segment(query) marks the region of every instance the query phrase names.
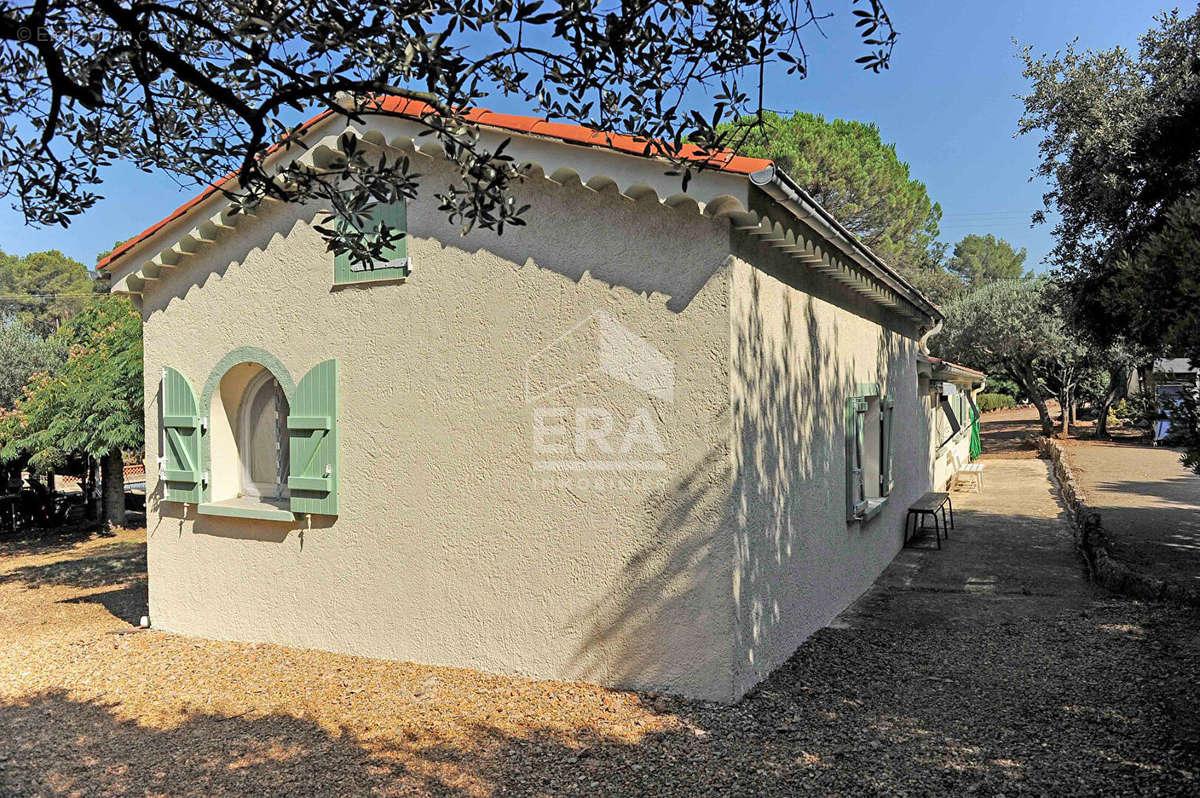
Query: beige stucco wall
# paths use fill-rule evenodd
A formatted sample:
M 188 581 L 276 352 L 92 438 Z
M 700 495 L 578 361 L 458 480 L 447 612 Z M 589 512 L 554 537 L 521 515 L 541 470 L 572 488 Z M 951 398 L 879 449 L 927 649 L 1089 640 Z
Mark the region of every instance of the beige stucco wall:
M 786 660 L 801 642 L 867 588 L 899 548 L 905 507 L 931 485 L 930 422 L 917 391 L 915 328 L 856 295 L 695 211 L 537 179 L 522 190 L 533 207 L 529 227 L 459 237 L 429 195 L 451 178 L 425 157 L 417 166 L 429 190 L 409 206 L 411 277 L 401 283 L 333 288 L 331 257 L 313 229 L 314 209 L 275 206 L 155 283 L 144 298 L 147 408 L 150 614 L 159 629 L 215 638 L 261 641 L 524 675 L 658 689 L 718 700 L 734 700 Z M 243 345 L 258 347 L 280 359 L 295 382 L 320 360 L 340 360 L 341 515 L 292 525 L 203 516 L 157 499 L 158 375 L 165 364 L 183 371 L 199 395 L 218 360 Z M 846 395 L 862 382 L 879 382 L 895 399 L 895 488 L 884 512 L 867 523 L 846 524 L 844 504 L 844 412 Z M 592 370 L 597 331 L 612 320 L 653 348 L 634 363 L 670 364 L 670 392 L 641 375 Z M 556 458 L 661 464 L 660 471 L 550 474 L 534 466 Z M 236 407 L 234 374 L 206 410 L 214 424 Z M 231 440 L 221 439 L 213 450 L 213 471 L 237 467 Z M 610 173 L 631 159 L 587 149 Z M 609 419 L 614 433 L 597 442 L 587 431 Z M 213 473 L 223 499 L 234 476 Z
M 734 532 L 735 692 L 744 692 L 789 658 L 801 642 L 866 590 L 901 547 L 906 507 L 930 486 L 929 428 L 917 390 L 917 331 L 908 323 L 750 240 L 740 240 L 731 274 L 731 388 L 734 441 L 735 480 L 730 509 Z M 845 406 L 859 383 L 878 383 L 894 399 L 894 488 L 882 513 L 869 521 L 847 523 L 845 492 Z
M 943 445 L 936 445 L 935 439 L 935 448 L 932 456 L 933 468 L 932 489 L 942 491 L 952 488 L 955 474 L 970 462 L 970 428 L 967 424 L 961 431 Z M 937 407 L 935 402 L 930 413 L 934 419 L 933 428 L 940 432 L 949 425 L 943 422 L 944 415 Z
M 432 190 L 450 179 L 427 159 L 418 165 L 429 191 L 409 208 L 413 276 L 403 283 L 333 289 L 331 257 L 311 227 L 312 209 L 278 207 L 226 237 L 154 286 L 144 298 L 148 455 L 150 616 L 159 629 L 207 637 L 270 642 L 539 677 L 574 678 L 723 699 L 732 697 L 731 540 L 721 534 L 730 482 L 728 388 L 728 226 L 683 210 L 538 180 L 524 192 L 534 207 L 528 228 L 460 237 L 437 209 Z M 157 499 L 157 379 L 163 364 L 180 369 L 199 394 L 216 362 L 241 345 L 259 347 L 281 359 L 295 381 L 320 360 L 340 360 L 341 514 L 335 521 L 315 516 L 312 527 L 201 516 Z M 565 483 L 535 474 L 534 412 L 539 408 L 595 408 L 615 419 L 614 444 L 633 418 L 651 419 L 662 444 L 663 470 L 614 486 L 576 475 Z M 664 400 L 601 373 L 526 403 L 525 362 L 598 310 L 658 348 L 673 366 L 673 395 Z

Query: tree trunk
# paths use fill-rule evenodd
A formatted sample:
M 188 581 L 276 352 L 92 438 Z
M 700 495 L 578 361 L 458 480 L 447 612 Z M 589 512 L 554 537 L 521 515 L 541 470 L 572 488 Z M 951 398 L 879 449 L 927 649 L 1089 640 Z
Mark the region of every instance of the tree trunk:
M 123 526 L 126 520 L 124 488 L 123 463 L 121 451 L 116 449 L 103 456 L 101 460 L 103 504 L 103 521 L 107 527 L 118 526 Z
M 1010 369 L 1010 373 L 1029 397 L 1038 412 L 1043 435 L 1049 437 L 1053 435 L 1054 426 L 1038 381 L 1032 370 L 1032 366 L 1024 363 L 1021 369 Z
M 1128 391 L 1129 374 L 1126 368 L 1122 367 L 1108 369 L 1109 379 L 1109 385 L 1103 396 L 1099 412 L 1095 437 L 1099 439 L 1110 439 L 1110 434 L 1108 428 L 1108 413 L 1112 405 L 1127 395 Z
M 101 509 L 100 504 L 100 493 L 98 489 L 99 475 L 99 463 L 96 458 L 88 456 L 84 481 L 85 489 L 84 493 L 85 509 L 85 517 L 89 520 L 97 520 L 100 516 Z

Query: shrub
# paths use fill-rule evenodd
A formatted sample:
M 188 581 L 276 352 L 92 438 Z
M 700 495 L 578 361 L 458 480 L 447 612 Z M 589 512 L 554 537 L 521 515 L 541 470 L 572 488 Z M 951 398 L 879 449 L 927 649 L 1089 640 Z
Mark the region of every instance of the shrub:
M 1110 423 L 1114 418 L 1124 424 L 1142 428 L 1148 428 L 1152 426 L 1154 420 L 1162 417 L 1162 409 L 1158 396 L 1152 391 L 1139 391 L 1113 405 L 1110 412 Z
M 1015 400 L 1012 396 L 1001 393 L 982 393 L 977 398 L 978 407 L 981 413 L 985 413 L 993 410 L 1015 407 Z

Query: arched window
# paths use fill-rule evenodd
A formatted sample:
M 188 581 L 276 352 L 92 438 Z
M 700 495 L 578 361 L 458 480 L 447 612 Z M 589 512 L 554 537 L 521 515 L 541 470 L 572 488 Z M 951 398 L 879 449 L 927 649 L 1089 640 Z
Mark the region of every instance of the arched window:
M 247 384 L 239 409 L 235 435 L 241 470 L 241 495 L 270 499 L 280 499 L 288 496 L 289 450 L 287 436 L 288 401 L 279 383 L 269 371 L 262 369 Z

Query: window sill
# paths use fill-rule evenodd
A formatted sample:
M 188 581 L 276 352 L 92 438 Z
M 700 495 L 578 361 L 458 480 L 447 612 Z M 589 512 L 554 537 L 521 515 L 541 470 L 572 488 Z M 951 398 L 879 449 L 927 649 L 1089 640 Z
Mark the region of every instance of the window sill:
M 241 497 L 217 502 L 201 503 L 198 508 L 198 513 L 204 515 L 285 522 L 295 522 L 295 515 L 284 507 L 287 505 L 251 498 Z
M 853 522 L 864 523 L 871 520 L 880 514 L 886 505 L 889 498 L 885 496 L 868 499 L 865 508 L 851 520 Z

